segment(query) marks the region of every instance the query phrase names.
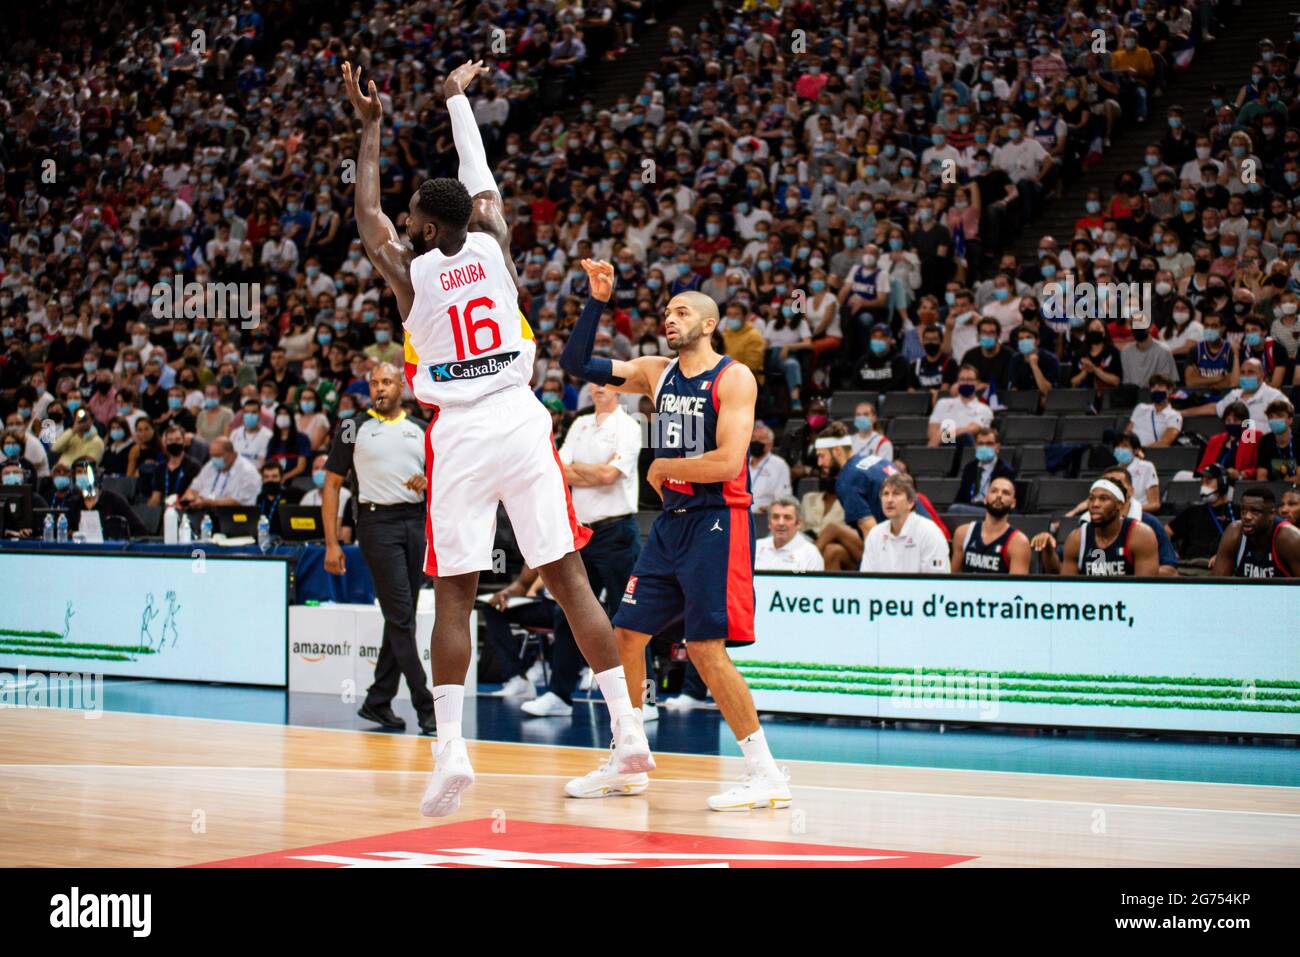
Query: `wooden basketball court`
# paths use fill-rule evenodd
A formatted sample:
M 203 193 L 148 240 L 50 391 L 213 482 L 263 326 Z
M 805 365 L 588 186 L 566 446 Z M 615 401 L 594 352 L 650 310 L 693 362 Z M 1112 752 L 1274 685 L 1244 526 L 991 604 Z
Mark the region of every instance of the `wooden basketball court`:
M 792 810 L 719 815 L 704 808 L 705 796 L 740 772 L 740 759 L 661 753 L 650 790 L 638 797 L 597 800 L 566 799 L 563 781 L 592 769 L 603 755 L 590 749 L 472 741 L 469 750 L 479 777 L 456 816 L 430 822 L 416 810 L 430 765 L 429 738 L 111 712 L 91 718 L 72 710 L 17 710 L 0 713 L 0 866 L 172 866 L 201 864 L 348 841 L 348 850 L 259 863 L 333 865 L 371 860 L 365 839 L 421 829 L 418 839 L 439 844 L 438 826 L 477 824 L 445 831 L 454 845 L 484 846 L 487 836 L 530 835 L 532 853 L 516 853 L 512 866 L 555 866 L 517 862 L 529 857 L 592 863 L 570 846 L 574 832 L 599 837 L 615 831 L 699 837 L 701 860 L 721 856 L 703 845 L 718 838 L 763 842 L 754 857 L 775 864 L 784 844 L 856 850 L 855 864 L 987 866 L 1280 866 L 1300 863 L 1300 793 L 1290 788 L 786 761 L 797 802 Z M 428 866 L 443 858 L 407 854 L 400 866 Z

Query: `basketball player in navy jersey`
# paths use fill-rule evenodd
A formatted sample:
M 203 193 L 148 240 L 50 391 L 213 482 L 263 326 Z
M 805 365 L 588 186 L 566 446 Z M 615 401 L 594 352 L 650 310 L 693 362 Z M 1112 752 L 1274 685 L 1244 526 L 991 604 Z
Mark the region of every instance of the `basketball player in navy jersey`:
M 1276 496 L 1266 485 L 1245 489 L 1241 497 L 1241 519 L 1229 525 L 1222 538 L 1213 566 L 1213 575 L 1223 577 L 1256 578 L 1297 577 L 1300 573 L 1300 530 L 1275 514 Z
M 1016 489 L 1013 481 L 1005 477 L 991 479 L 984 498 L 985 518 L 959 526 L 953 534 L 951 567 L 954 574 L 1028 574 L 1031 554 L 1030 543 L 1026 535 L 1009 524 L 1008 516 L 1016 504 Z
M 1159 574 L 1158 543 L 1155 534 L 1138 519 L 1129 518 L 1124 513 L 1126 498 L 1124 490 L 1113 481 L 1102 477 L 1092 484 L 1088 497 L 1090 522 L 1070 532 L 1065 543 L 1063 560 L 1056 555 L 1056 538 L 1046 531 L 1036 535 L 1030 546 L 1039 553 L 1045 573 L 1069 576 L 1110 577 L 1155 576 Z
M 712 810 L 729 811 L 788 807 L 792 798 L 785 776 L 772 760 L 749 689 L 725 648 L 754 642 L 754 536 L 747 459 L 753 428 L 757 381 L 744 364 L 713 351 L 710 339 L 720 319 L 717 305 L 709 296 L 689 290 L 672 297 L 665 310 L 665 335 L 677 357 L 643 356 L 625 362 L 592 355 L 597 323 L 613 293 L 614 271 L 610 262 L 582 261 L 589 279 L 590 297 L 561 355 L 561 366 L 574 377 L 608 385 L 617 391 L 651 396 L 655 405 L 654 460 L 646 478 L 663 499 L 664 509 L 656 521 L 629 580 L 614 622 L 631 697 L 641 697 L 644 678 L 644 649 L 650 637 L 681 621 L 689 655 L 711 692 L 745 756 L 746 774 L 742 784 L 707 799 Z M 610 761 L 568 784 L 566 793 L 582 798 L 638 794 L 649 785 L 645 773 L 619 773 Z

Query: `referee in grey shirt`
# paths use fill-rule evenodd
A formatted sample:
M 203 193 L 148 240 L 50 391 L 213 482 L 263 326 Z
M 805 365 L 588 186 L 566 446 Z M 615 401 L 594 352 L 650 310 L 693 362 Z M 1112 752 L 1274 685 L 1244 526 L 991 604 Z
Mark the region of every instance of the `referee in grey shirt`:
M 345 572 L 345 558 L 338 539 L 338 492 L 350 472 L 355 471 L 357 479 L 357 540 L 370 570 L 384 620 L 383 639 L 374 679 L 358 715 L 387 728 L 405 730 L 405 721 L 393 712 L 391 703 L 399 688 L 399 676 L 405 675 L 422 733 L 433 735 L 435 729 L 433 700 L 420 659 L 416 638 L 416 611 L 425 558 L 425 423 L 407 416 L 400 406 L 404 385 L 397 368 L 384 362 L 373 368 L 368 382 L 372 403 L 367 415 L 344 423 L 336 435 L 326 463 L 326 478 L 322 493 L 322 521 L 326 542 L 325 570 L 338 576 Z

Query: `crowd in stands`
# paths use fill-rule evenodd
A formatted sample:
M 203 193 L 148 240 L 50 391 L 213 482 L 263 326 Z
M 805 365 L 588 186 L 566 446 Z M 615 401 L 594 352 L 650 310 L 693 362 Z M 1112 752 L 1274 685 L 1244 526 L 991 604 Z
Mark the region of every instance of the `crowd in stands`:
M 319 9 L 244 0 L 107 25 L 70 15 L 52 33 L 9 37 L 0 71 L 3 182 L 0 186 L 0 382 L 5 483 L 33 484 L 46 507 L 81 510 L 90 486 L 100 508 L 140 521 L 133 506 L 276 505 L 312 495 L 325 476 L 321 457 L 341 424 L 367 412 L 369 370 L 408 359 L 395 300 L 362 252 L 351 213 L 357 131 L 340 89 L 339 65 L 349 59 L 378 87 L 386 117 L 380 164 L 385 211 L 401 227 L 410 195 L 424 178 L 457 173 L 440 81 L 460 61 L 485 57 L 492 68 L 471 94 L 505 203 L 521 283 L 520 308 L 537 335 L 536 390 L 561 435 L 591 396 L 558 367 L 558 354 L 587 294 L 581 258 L 611 260 L 618 280 L 595 350 L 618 358 L 667 353 L 661 309 L 678 291 L 701 290 L 722 307 L 716 347 L 751 367 L 762 383 L 751 463 L 758 515 L 795 492 L 798 510 L 777 524 L 805 530 L 825 568 L 899 569 L 896 545 L 928 517 L 926 571 L 979 571 L 973 556 L 1019 517 L 1033 548 L 1009 547 L 1004 570 L 1049 570 L 1069 561 L 1076 517 L 1101 515 L 1091 479 L 1119 465 L 1119 513 L 1150 529 L 1164 573 L 1208 568 L 1226 529 L 1241 518 L 1237 490 L 1260 483 L 1284 516 L 1297 508 L 1293 409 L 1300 378 L 1300 121 L 1300 32 L 1281 45 L 1265 39 L 1239 90 L 1215 90 L 1212 109 L 1190 116 L 1176 106 L 1180 73 L 1218 30 L 1215 3 L 931 2 L 709 3 L 686 30 L 674 24 L 638 92 L 604 104 L 587 80 L 645 37 L 658 12 L 651 0 L 324 4 Z M 1119 133 L 1147 142 L 1143 166 L 1088 194 L 1071 237 L 1043 238 L 1032 260 L 1015 256 L 1012 241 L 1098 160 Z M 161 311 L 181 282 L 256 289 L 257 311 Z M 1149 288 L 1137 307 L 1077 314 L 1074 288 Z M 866 486 L 846 480 L 875 468 Z

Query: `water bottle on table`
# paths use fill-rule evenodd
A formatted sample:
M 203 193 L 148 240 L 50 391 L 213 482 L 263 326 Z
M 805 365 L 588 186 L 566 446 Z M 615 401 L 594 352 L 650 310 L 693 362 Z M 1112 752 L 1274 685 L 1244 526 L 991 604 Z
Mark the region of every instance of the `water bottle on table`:
M 269 549 L 271 542 L 269 519 L 264 515 L 260 515 L 258 522 L 257 533 L 259 549 L 264 553 Z
M 57 521 L 57 543 L 67 543 L 69 536 L 69 526 L 66 514 L 60 514 Z
M 46 514 L 43 525 L 43 541 L 52 543 L 55 539 L 55 520 L 53 514 Z
M 213 531 L 213 524 L 210 515 L 205 513 L 200 526 L 200 538 L 202 542 L 211 542 Z

